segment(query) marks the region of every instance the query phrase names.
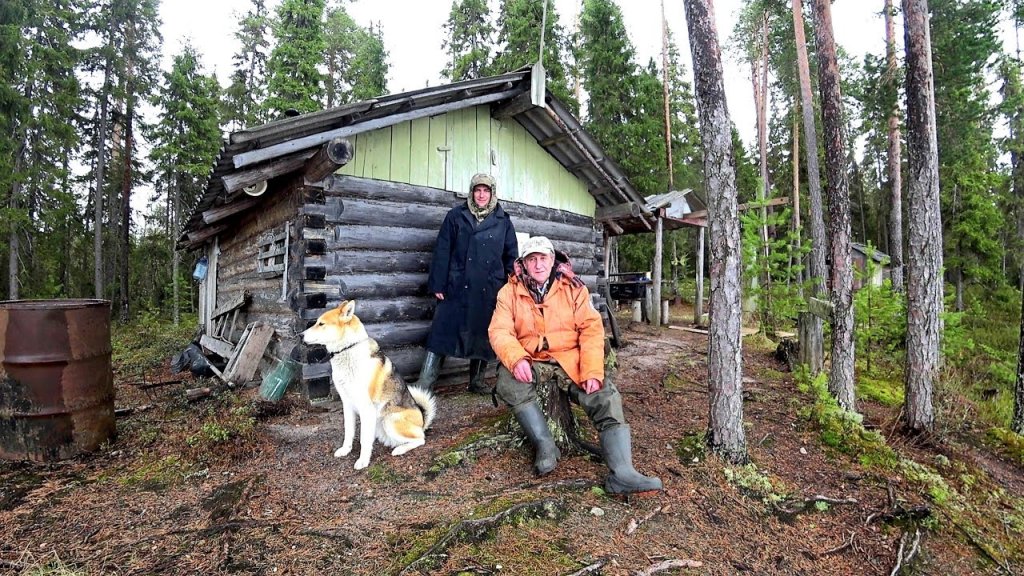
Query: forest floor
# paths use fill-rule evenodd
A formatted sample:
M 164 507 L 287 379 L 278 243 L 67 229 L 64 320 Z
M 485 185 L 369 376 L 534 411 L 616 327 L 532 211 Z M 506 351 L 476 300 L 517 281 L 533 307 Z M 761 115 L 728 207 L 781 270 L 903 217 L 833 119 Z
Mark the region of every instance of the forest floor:
M 506 439 L 508 411 L 452 382 L 439 386 L 439 414 L 424 446 L 397 458 L 378 445 L 369 469 L 353 471 L 355 456 L 333 458 L 342 435 L 339 405 L 309 408 L 291 394 L 275 405 L 260 404 L 254 387 L 189 403 L 183 391 L 205 383 L 192 381 L 140 390 L 135 375 L 117 373 L 117 407 L 152 406 L 118 418 L 118 439 L 94 454 L 55 464 L 0 463 L 0 574 L 513 574 L 517 575 L 760 574 L 1024 574 L 1024 470 L 988 451 L 969 434 L 912 442 L 895 432 L 899 408 L 862 400 L 863 424 L 846 425 L 838 437 L 815 402 L 818 396 L 773 355 L 775 350 L 752 341 L 744 345 L 744 423 L 751 464 L 736 467 L 702 451 L 708 424 L 707 335 L 623 321 L 623 345 L 617 350 L 618 380 L 632 429 L 635 467 L 664 480 L 665 492 L 626 500 L 608 496 L 601 489 L 606 467 L 579 454 L 566 456 L 550 476 L 533 478 L 530 449 Z M 846 435 L 886 440 L 883 450 L 851 449 Z

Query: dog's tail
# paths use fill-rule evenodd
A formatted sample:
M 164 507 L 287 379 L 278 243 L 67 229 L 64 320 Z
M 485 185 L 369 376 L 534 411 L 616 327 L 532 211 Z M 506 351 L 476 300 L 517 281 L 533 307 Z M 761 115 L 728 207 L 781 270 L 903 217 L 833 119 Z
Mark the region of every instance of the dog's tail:
M 408 389 L 413 400 L 423 413 L 424 423 L 424 429 L 429 428 L 436 414 L 436 403 L 435 398 L 430 391 L 416 386 L 410 386 Z

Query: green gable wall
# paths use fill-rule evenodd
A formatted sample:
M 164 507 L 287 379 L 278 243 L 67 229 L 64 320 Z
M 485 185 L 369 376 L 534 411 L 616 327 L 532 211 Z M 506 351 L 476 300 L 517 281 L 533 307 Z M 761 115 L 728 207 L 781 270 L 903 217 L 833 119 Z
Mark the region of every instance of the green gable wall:
M 472 174 L 486 171 L 496 177 L 499 199 L 562 210 L 587 216 L 594 216 L 596 204 L 583 182 L 574 176 L 540 146 L 534 138 L 517 122 L 511 119 L 500 121 L 490 117 L 489 106 L 484 105 L 401 123 L 393 126 L 358 134 L 355 138 L 355 159 L 340 170 L 340 174 L 429 186 L 465 194 Z

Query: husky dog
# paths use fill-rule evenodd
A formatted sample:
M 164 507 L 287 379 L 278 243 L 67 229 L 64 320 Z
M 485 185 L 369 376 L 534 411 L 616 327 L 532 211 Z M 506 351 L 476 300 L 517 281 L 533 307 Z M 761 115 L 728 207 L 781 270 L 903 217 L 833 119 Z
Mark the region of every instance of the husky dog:
M 332 379 L 343 405 L 344 435 L 342 446 L 335 451 L 334 457 L 348 456 L 353 447 L 356 416 L 360 422 L 360 454 L 354 466 L 357 470 L 368 467 L 375 438 L 387 446 L 394 447 L 392 454 L 398 456 L 424 444 L 424 434 L 434 418 L 436 411 L 434 398 L 429 391 L 415 387 L 408 387 L 399 374 L 395 372 L 391 360 L 380 353 L 377 342 L 369 337 L 362 323 L 355 314 L 355 301 L 343 301 L 338 307 L 321 315 L 313 325 L 302 333 L 303 341 L 308 344 L 323 344 L 331 355 Z

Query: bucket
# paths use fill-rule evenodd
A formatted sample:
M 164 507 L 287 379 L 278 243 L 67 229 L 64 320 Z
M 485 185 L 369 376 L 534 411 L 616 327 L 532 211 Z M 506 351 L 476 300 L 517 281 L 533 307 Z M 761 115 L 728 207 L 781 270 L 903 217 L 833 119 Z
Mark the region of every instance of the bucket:
M 269 374 L 265 376 L 259 390 L 259 394 L 264 400 L 271 401 L 277 401 L 281 399 L 299 369 L 300 364 L 292 360 L 281 360 L 277 365 Z
M 42 462 L 64 459 L 95 450 L 115 435 L 113 374 L 111 369 L 110 302 L 103 300 L 20 300 L 0 302 L 0 458 L 12 460 L 32 460 Z

